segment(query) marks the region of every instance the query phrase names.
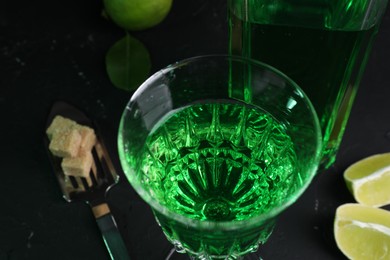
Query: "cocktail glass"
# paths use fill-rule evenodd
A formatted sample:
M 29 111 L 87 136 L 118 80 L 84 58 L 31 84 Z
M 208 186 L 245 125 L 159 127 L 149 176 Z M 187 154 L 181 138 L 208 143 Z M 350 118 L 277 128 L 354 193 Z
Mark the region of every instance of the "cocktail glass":
M 150 206 L 158 222 L 169 241 L 173 243 L 178 252 L 184 252 L 194 259 L 237 259 L 258 249 L 259 244 L 265 243 L 272 231 L 277 216 L 301 195 L 315 174 L 320 159 L 321 137 L 319 122 L 312 105 L 301 89 L 290 79 L 277 70 L 267 65 L 240 57 L 222 56 L 205 56 L 188 59 L 169 66 L 157 72 L 142 84 L 133 95 L 123 113 L 119 129 L 118 144 L 120 160 L 126 176 L 132 186 Z

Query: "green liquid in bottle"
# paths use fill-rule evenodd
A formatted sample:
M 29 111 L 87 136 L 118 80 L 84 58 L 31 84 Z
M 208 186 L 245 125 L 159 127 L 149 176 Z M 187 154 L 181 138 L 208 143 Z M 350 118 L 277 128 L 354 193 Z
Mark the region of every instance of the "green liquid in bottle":
M 250 57 L 269 64 L 277 68 L 295 81 L 306 93 L 311 100 L 319 117 L 323 133 L 325 146 L 323 166 L 327 167 L 333 163 L 339 145 L 345 128 L 358 85 L 365 67 L 372 40 L 377 32 L 379 20 L 387 1 L 333 1 L 327 0 L 317 1 L 297 1 L 281 0 L 277 1 L 255 0 L 231 0 L 229 12 L 230 36 L 230 50 L 232 54 Z M 379 8 L 377 15 L 373 12 Z

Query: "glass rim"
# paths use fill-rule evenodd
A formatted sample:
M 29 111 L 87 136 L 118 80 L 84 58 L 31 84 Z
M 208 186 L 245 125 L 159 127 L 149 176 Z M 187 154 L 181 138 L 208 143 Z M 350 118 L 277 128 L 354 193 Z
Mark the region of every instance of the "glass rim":
M 255 60 L 239 56 L 229 55 L 212 54 L 210 55 L 202 55 L 184 59 L 171 64 L 156 72 L 143 82 L 140 86 L 134 93 L 128 102 L 121 117 L 119 128 L 119 133 L 122 131 L 124 122 L 124 116 L 129 106 L 145 88 L 147 88 L 155 79 L 176 69 L 189 64 L 206 60 L 226 60 L 236 62 L 242 62 L 269 70 L 275 73 L 282 78 L 288 81 L 294 89 L 296 89 L 303 95 L 302 98 L 306 103 L 312 115 L 315 128 L 315 132 L 317 137 L 316 153 L 314 159 L 315 163 L 308 175 L 307 181 L 298 189 L 283 203 L 275 207 L 268 211 L 259 214 L 244 220 L 222 221 L 202 220 L 190 218 L 184 215 L 179 214 L 171 210 L 159 202 L 151 196 L 145 190 L 139 180 L 135 178 L 136 172 L 125 173 L 130 184 L 145 202 L 154 210 L 168 218 L 188 226 L 203 230 L 234 230 L 241 229 L 246 226 L 252 226 L 261 225 L 267 221 L 271 220 L 297 200 L 307 188 L 313 179 L 318 168 L 322 149 L 322 135 L 319 120 L 314 107 L 304 91 L 300 88 L 298 84 L 282 72 L 275 68 L 265 63 Z M 123 143 L 121 139 L 122 135 L 118 134 L 118 149 L 124 150 Z M 120 151 L 119 151 L 120 163 L 128 163 Z

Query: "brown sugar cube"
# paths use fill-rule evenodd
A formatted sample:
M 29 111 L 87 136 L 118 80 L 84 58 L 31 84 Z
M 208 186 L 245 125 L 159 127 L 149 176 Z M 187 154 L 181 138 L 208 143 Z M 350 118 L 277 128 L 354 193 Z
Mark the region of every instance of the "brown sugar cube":
M 93 129 L 89 127 L 80 125 L 76 125 L 75 127 L 79 132 L 82 138 L 80 146 L 79 155 L 83 155 L 91 151 L 96 142 L 96 137 L 95 133 Z
M 92 153 L 91 152 L 75 157 L 68 157 L 63 159 L 61 165 L 65 175 L 73 176 L 78 177 L 89 177 L 93 161 Z
M 48 128 L 47 127 L 46 133 L 50 141 L 52 139 L 55 133 L 68 131 L 70 129 L 75 125 L 76 125 L 76 122 L 67 118 L 57 115 L 53 120 Z
M 60 157 L 73 157 L 77 156 L 81 142 L 81 136 L 77 130 L 73 129 L 68 129 L 67 131 L 59 132 L 55 132 L 49 145 L 49 149 L 53 154 L 54 155 Z
M 76 182 L 78 183 L 78 186 L 80 189 L 84 189 L 84 184 L 82 180 L 83 179 L 85 179 L 86 182 L 88 187 L 89 187 L 93 186 L 94 182 L 93 184 L 92 178 L 95 178 L 96 181 L 97 175 L 96 166 L 94 161 L 92 161 L 92 167 L 91 165 L 92 173 L 94 175 L 90 175 L 90 174 L 86 177 L 75 177 Z M 66 177 L 68 177 L 67 175 Z

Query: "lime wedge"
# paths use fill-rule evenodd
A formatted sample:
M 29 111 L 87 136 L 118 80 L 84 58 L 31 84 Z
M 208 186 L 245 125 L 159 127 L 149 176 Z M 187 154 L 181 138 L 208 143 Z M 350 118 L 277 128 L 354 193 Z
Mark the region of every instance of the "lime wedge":
M 365 260 L 386 259 L 390 259 L 390 212 L 386 210 L 358 204 L 345 204 L 338 207 L 335 218 L 334 227 L 334 233 L 336 242 L 338 247 L 349 259 L 358 260 Z
M 349 189 L 357 202 L 374 207 L 380 207 L 384 205 L 390 204 L 390 153 L 384 153 L 371 156 L 361 160 L 348 167 L 344 173 L 344 178 Z

